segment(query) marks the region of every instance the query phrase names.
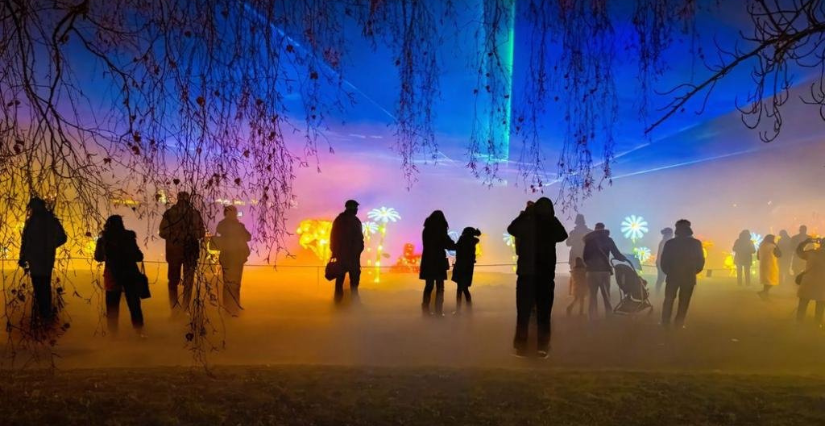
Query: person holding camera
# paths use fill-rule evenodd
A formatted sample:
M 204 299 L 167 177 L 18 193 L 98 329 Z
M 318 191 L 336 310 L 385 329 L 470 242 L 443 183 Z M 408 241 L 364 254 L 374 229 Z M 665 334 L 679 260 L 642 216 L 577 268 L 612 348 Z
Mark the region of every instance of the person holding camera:
M 513 344 L 516 356 L 526 357 L 529 324 L 533 309 L 535 307 L 537 320 L 537 355 L 541 358 L 547 358 L 550 348 L 550 317 L 554 300 L 556 255 L 556 244 L 566 240 L 568 233 L 556 216 L 552 200 L 543 196 L 533 204 L 529 204 L 508 227 L 507 232 L 515 238 L 518 258 L 517 265 L 517 325 Z
M 472 307 L 472 299 L 469 287 L 471 286 L 474 272 L 474 265 L 476 261 L 476 248 L 481 234 L 480 230 L 470 227 L 465 227 L 456 244 L 456 258 L 453 270 L 452 281 L 457 284 L 456 303 L 456 309 L 455 314 L 460 314 L 462 307 L 462 296 L 466 303 L 469 311 Z
M 815 322 L 819 328 L 823 327 L 823 314 L 825 314 L 825 249 L 822 244 L 823 240 L 808 238 L 800 243 L 796 249 L 796 257 L 805 262 L 806 268 L 797 278 L 797 282 L 799 285 L 798 293 L 799 301 L 797 312 L 797 321 L 801 323 L 804 321 L 810 301 L 815 301 Z

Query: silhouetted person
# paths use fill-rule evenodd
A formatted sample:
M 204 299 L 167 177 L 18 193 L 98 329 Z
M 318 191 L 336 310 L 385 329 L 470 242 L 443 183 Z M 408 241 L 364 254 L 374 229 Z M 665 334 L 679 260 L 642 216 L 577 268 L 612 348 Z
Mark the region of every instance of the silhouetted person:
M 339 275 L 336 279 L 334 299 L 335 303 L 340 303 L 343 298 L 343 284 L 347 274 L 349 275 L 351 295 L 354 301 L 358 301 L 358 288 L 360 281 L 361 268 L 360 263 L 360 256 L 364 249 L 364 238 L 362 224 L 357 216 L 359 204 L 354 200 L 347 200 L 345 204 L 345 211 L 337 216 L 332 225 L 330 246 L 332 256 L 339 265 Z
M 751 268 L 753 261 L 753 255 L 756 251 L 755 246 L 751 238 L 751 234 L 749 230 L 743 230 L 734 244 L 732 250 L 734 253 L 734 261 L 736 268 L 738 286 L 743 286 L 743 280 L 746 286 L 750 286 L 751 276 Z
M 104 273 L 104 280 L 107 322 L 109 331 L 113 334 L 117 334 L 121 296 L 125 295 L 126 302 L 130 312 L 132 326 L 140 336 L 143 336 L 144 319 L 141 307 L 140 292 L 138 286 L 138 278 L 140 271 L 136 263 L 143 261 L 143 254 L 138 246 L 135 232 L 125 229 L 121 215 L 113 215 L 108 218 L 101 234 L 97 241 L 94 257 L 97 262 L 105 262 Z
M 794 278 L 790 271 L 791 267 L 791 262 L 793 258 L 796 247 L 794 247 L 792 239 L 786 230 L 781 230 L 779 234 L 779 240 L 777 241 L 777 245 L 780 251 L 783 255 L 778 259 L 779 273 L 779 280 L 781 286 L 789 283 L 794 283 Z
M 482 233 L 477 229 L 468 226 L 463 231 L 456 244 L 456 258 L 453 270 L 452 280 L 457 284 L 456 303 L 456 314 L 460 314 L 462 307 L 462 297 L 466 302 L 467 308 L 471 310 L 472 304 L 472 298 L 469 289 L 472 283 L 474 271 L 474 265 L 476 261 L 476 247 L 479 242 L 479 237 Z
M 432 291 L 436 289 L 435 306 L 435 315 L 439 317 L 443 315 L 444 284 L 449 266 L 446 250 L 456 250 L 456 244 L 448 235 L 449 226 L 442 211 L 436 210 L 425 220 L 422 235 L 423 247 L 419 278 L 425 281 L 425 288 L 423 294 L 421 307 L 423 315 L 430 315 L 430 303 Z
M 581 257 L 577 257 L 573 266 L 570 277 L 572 291 L 574 298 L 566 310 L 568 316 L 572 314 L 572 311 L 577 304 L 579 307 L 579 315 L 583 315 L 585 302 L 589 292 L 586 276 L 586 267 Z
M 802 242 L 807 241 L 810 237 L 807 233 L 807 226 L 803 225 L 799 227 L 799 233 L 791 238 L 794 253 L 791 265 L 792 272 L 794 276 L 798 275 L 806 270 L 805 260 L 797 255 L 797 248 Z
M 593 231 L 586 226 L 585 217 L 581 214 L 577 214 L 574 228 L 569 233 L 569 237 L 565 242 L 568 247 L 570 247 L 569 260 L 569 267 L 572 272 L 576 264 L 576 258 L 583 258 L 584 246 L 584 236 Z
M 534 205 L 528 205 L 507 228 L 508 233 L 515 237 L 518 256 L 517 265 L 517 291 L 516 295 L 517 311 L 517 322 L 513 346 L 517 356 L 525 356 L 527 351 L 528 331 L 531 314 L 535 307 L 537 322 L 537 356 L 544 358 L 548 356 L 550 348 L 550 319 L 554 300 L 556 255 L 556 244 L 567 239 L 568 233 L 555 215 L 554 206 L 549 198 L 543 197 L 536 201 Z
M 817 241 L 818 247 L 812 245 L 815 241 L 810 238 L 801 241 L 797 246 L 795 255 L 805 262 L 806 269 L 801 272 L 800 283 L 798 291 L 799 302 L 797 312 L 797 320 L 802 323 L 806 315 L 808 305 L 811 300 L 815 301 L 815 321 L 818 327 L 823 327 L 823 313 L 825 313 L 825 248 L 821 239 Z
M 763 298 L 767 298 L 770 289 L 779 284 L 780 277 L 779 260 L 783 255 L 776 243 L 774 235 L 770 234 L 765 236 L 757 252 L 757 257 L 760 267 L 760 282 L 763 287 L 762 291 L 758 292 L 758 295 Z
M 32 316 L 37 316 L 46 323 L 54 318 L 51 287 L 51 278 L 56 256 L 56 249 L 66 243 L 67 237 L 61 223 L 47 207 L 45 201 L 37 197 L 33 197 L 28 204 L 29 216 L 24 225 L 21 243 L 19 266 L 31 275 L 34 298 Z
M 186 192 L 179 192 L 176 204 L 166 211 L 163 215 L 159 230 L 160 237 L 165 240 L 166 258 L 168 265 L 168 278 L 169 300 L 173 315 L 181 309 L 187 310 L 191 299 L 194 277 L 200 255 L 200 241 L 205 235 L 205 228 L 201 214 L 191 203 L 190 194 Z M 183 297 L 179 300 L 178 293 L 178 287 L 182 282 L 183 288 Z M 183 273 L 183 279 L 181 283 L 181 269 Z
M 661 230 L 662 239 L 659 244 L 658 247 L 656 262 L 657 270 L 658 272 L 656 284 L 656 289 L 657 293 L 659 293 L 663 284 L 665 283 L 666 275 L 661 267 L 661 257 L 664 246 L 666 242 L 673 238 L 673 228 L 667 227 Z
M 668 328 L 671 322 L 673 304 L 678 295 L 679 300 L 677 313 L 674 322 L 677 327 L 683 327 L 686 316 L 697 279 L 697 275 L 703 270 L 705 261 L 701 242 L 692 237 L 693 233 L 690 221 L 682 219 L 675 223 L 675 237 L 667 242 L 663 250 L 661 264 L 666 276 L 665 296 L 662 311 L 662 325 Z
M 610 288 L 612 272 L 612 266 L 610 262 L 610 256 L 620 261 L 629 262 L 627 258 L 620 252 L 603 223 L 596 223 L 595 230 L 584 237 L 585 245 L 583 257 L 587 270 L 587 280 L 590 293 L 589 308 L 589 315 L 591 320 L 596 319 L 598 302 L 598 293 L 601 292 L 605 308 L 605 315 L 609 316 L 612 312 L 612 305 L 610 301 Z
M 217 242 L 217 246 L 220 251 L 219 260 L 223 275 L 223 306 L 230 315 L 237 316 L 242 308 L 240 302 L 240 289 L 244 266 L 250 254 L 248 243 L 251 239 L 251 235 L 244 225 L 238 219 L 238 212 L 235 206 L 229 205 L 224 207 L 224 218 L 218 224 L 216 228 L 216 237 L 213 237 L 213 242 Z

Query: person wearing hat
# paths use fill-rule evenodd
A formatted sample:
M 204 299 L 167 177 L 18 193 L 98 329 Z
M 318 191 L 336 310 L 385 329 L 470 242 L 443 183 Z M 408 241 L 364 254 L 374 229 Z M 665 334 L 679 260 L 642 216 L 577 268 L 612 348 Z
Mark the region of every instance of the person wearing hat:
M 663 249 L 667 241 L 673 238 L 673 228 L 667 227 L 661 230 L 662 239 L 659 244 L 657 254 L 656 261 L 656 265 L 658 270 L 658 274 L 656 283 L 656 287 L 657 295 L 661 290 L 661 288 L 665 281 L 666 275 L 661 267 L 661 258 Z
M 177 203 L 164 213 L 159 229 L 159 236 L 165 240 L 166 258 L 168 265 L 168 278 L 169 300 L 173 315 L 181 309 L 187 310 L 191 299 L 194 277 L 200 255 L 200 241 L 205 237 L 205 228 L 201 213 L 192 205 L 190 194 L 186 192 L 178 192 Z M 181 301 L 178 297 L 178 286 L 183 283 L 183 296 Z M 181 282 L 181 269 L 183 269 L 183 278 Z
M 216 228 L 216 236 L 211 239 L 220 252 L 219 259 L 223 275 L 223 307 L 231 316 L 237 316 L 242 308 L 240 304 L 240 290 L 243 268 L 250 254 L 248 243 L 251 239 L 251 235 L 244 225 L 239 221 L 237 207 L 228 204 L 224 209 L 224 218 L 218 224 Z
M 705 261 L 701 241 L 692 237 L 693 233 L 690 222 L 682 218 L 675 224 L 675 237 L 666 243 L 662 251 L 661 266 L 666 276 L 665 296 L 662 311 L 662 326 L 670 327 L 673 304 L 678 295 L 679 300 L 677 313 L 674 322 L 677 327 L 683 327 L 685 319 L 695 285 L 697 281 L 696 276 L 703 270 Z
M 337 304 L 343 300 L 343 285 L 345 277 L 349 273 L 350 289 L 353 300 L 358 300 L 358 287 L 360 280 L 360 256 L 364 249 L 364 239 L 362 225 L 357 216 L 359 203 L 354 200 L 348 200 L 345 204 L 345 211 L 339 214 L 334 221 L 331 230 L 330 246 L 332 258 L 337 262 L 339 274 L 336 278 L 334 299 Z
M 33 196 L 28 205 L 29 216 L 25 223 L 22 234 L 20 254 L 18 262 L 19 266 L 31 275 L 34 306 L 33 312 L 45 321 L 50 321 L 54 316 L 52 300 L 51 279 L 55 261 L 57 248 L 66 243 L 67 239 L 65 231 L 57 217 L 48 209 L 45 200 Z

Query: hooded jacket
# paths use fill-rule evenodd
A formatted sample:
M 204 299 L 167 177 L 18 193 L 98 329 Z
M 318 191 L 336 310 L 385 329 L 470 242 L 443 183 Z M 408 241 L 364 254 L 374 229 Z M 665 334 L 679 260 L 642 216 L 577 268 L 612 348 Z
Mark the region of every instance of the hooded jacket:
M 661 266 L 667 277 L 667 282 L 695 285 L 696 281 L 696 276 L 703 270 L 705 261 L 702 245 L 700 241 L 692 237 L 693 233 L 690 227 L 677 227 L 674 238 L 666 242 L 662 253 Z
M 548 200 L 543 203 L 541 198 L 535 205 L 524 210 L 507 228 L 508 233 L 514 237 L 516 242 L 516 251 L 518 256 L 517 267 L 517 275 L 525 276 L 554 273 L 557 259 L 555 245 L 567 239 L 568 233 L 555 215 L 552 203 Z
M 591 232 L 584 237 L 584 247 L 583 258 L 588 272 L 612 272 L 612 267 L 609 259 L 611 255 L 616 259 L 621 261 L 628 262 L 628 260 L 618 249 L 614 241 L 609 235 L 609 230 L 596 230 Z

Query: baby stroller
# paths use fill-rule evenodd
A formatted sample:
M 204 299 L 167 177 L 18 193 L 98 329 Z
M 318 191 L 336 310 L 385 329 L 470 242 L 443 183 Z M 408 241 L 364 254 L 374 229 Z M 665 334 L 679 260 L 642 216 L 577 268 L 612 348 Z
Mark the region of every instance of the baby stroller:
M 645 310 L 649 310 L 648 314 L 653 313 L 653 307 L 649 300 L 649 294 L 646 281 L 640 277 L 634 267 L 628 262 L 620 262 L 613 259 L 611 263 L 614 269 L 616 281 L 622 296 L 621 300 L 614 309 L 614 313 L 622 315 L 635 315 Z

